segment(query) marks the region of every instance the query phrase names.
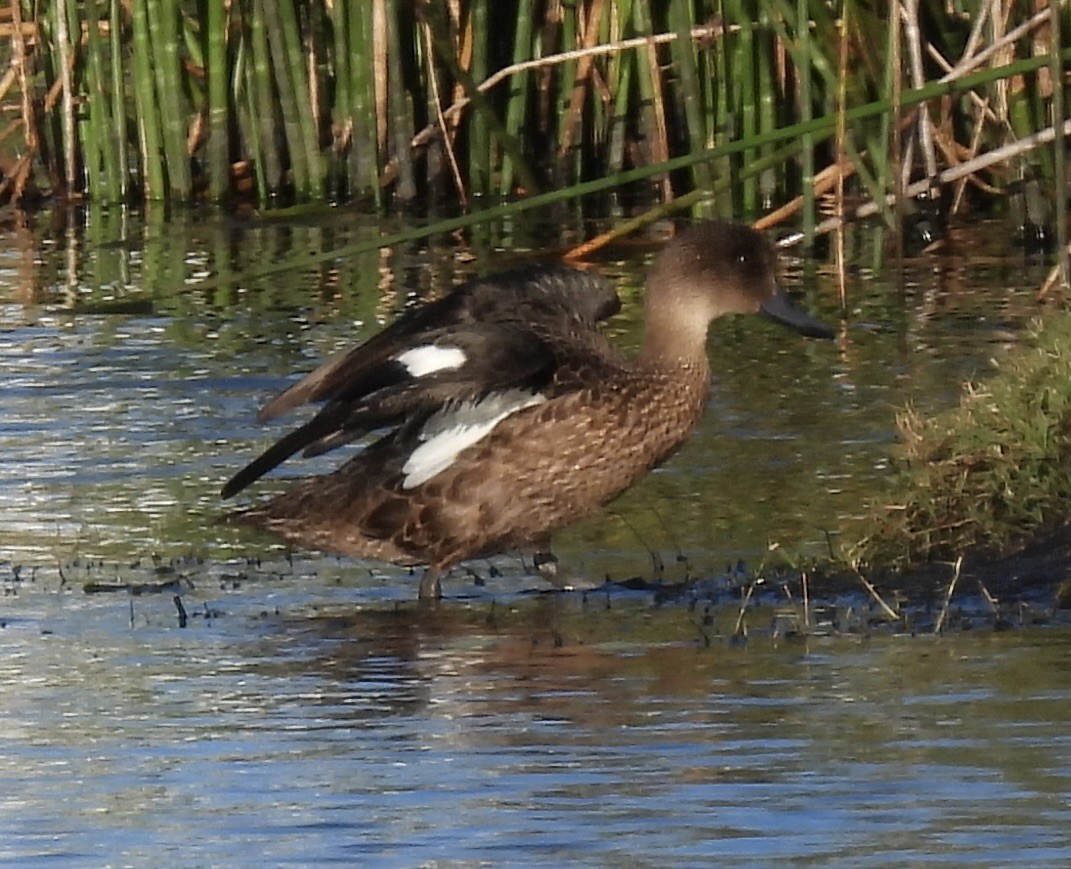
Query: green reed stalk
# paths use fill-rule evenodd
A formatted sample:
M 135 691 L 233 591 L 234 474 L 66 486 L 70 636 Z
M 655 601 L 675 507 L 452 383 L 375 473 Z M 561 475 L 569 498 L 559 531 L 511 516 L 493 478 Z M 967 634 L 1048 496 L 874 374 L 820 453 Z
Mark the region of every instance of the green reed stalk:
M 616 54 L 610 67 L 611 72 L 608 76 L 610 90 L 614 97 L 607 123 L 607 152 L 606 169 L 608 173 L 620 172 L 624 165 L 628 132 L 629 106 L 635 81 L 635 73 L 637 54 L 636 50 Z M 621 0 L 611 8 L 617 12 L 618 29 L 623 37 L 633 19 L 632 4 L 631 0 Z
M 708 133 L 701 103 L 701 91 L 698 75 L 698 66 L 690 34 L 693 21 L 686 4 L 674 3 L 669 6 L 669 25 L 678 37 L 670 45 L 680 91 L 679 97 L 689 149 L 694 153 L 713 146 L 713 137 Z M 692 184 L 699 189 L 708 189 L 712 183 L 714 177 L 709 163 L 701 163 L 692 168 Z M 745 97 L 748 103 L 753 106 L 754 96 L 753 90 Z M 750 51 L 744 61 L 750 67 L 752 60 Z
M 252 55 L 251 34 L 242 32 L 238 38 L 235 68 L 241 79 L 240 93 L 236 94 L 235 109 L 244 149 L 244 155 L 252 159 L 254 166 L 254 181 L 256 186 L 258 202 L 267 205 L 272 194 L 267 178 L 266 166 L 267 160 L 266 147 L 261 132 L 262 119 L 257 107 L 256 88 L 256 77 Z
M 221 201 L 229 195 L 229 112 L 228 91 L 229 71 L 227 53 L 228 21 L 228 7 L 224 0 L 207 0 L 206 41 L 206 53 L 208 137 L 206 148 L 206 159 L 209 187 L 209 197 L 216 202 Z
M 745 14 L 740 0 L 733 0 L 732 8 L 734 19 L 740 22 L 740 30 L 734 42 L 736 48 L 732 53 L 736 59 L 734 80 L 738 86 L 739 99 L 733 99 L 733 105 L 738 106 L 739 124 L 736 133 L 745 139 L 752 139 L 759 130 L 758 116 L 764 99 L 759 91 L 757 46 L 753 26 L 749 16 Z M 754 215 L 759 208 L 758 193 L 758 176 L 748 175 L 741 183 L 743 214 Z M 741 154 L 743 166 L 747 165 L 757 158 L 756 151 L 746 151 Z
M 526 117 L 528 89 L 531 75 L 525 70 L 510 77 L 505 120 L 506 133 L 520 143 L 523 134 Z M 513 63 L 517 64 L 529 59 L 532 55 L 533 15 L 519 14 L 516 20 L 512 56 Z M 499 195 L 506 196 L 513 192 L 514 170 L 512 155 L 504 152 L 502 160 L 499 187 Z
M 351 52 L 348 40 L 350 33 L 349 25 L 350 3 L 332 3 L 331 8 L 331 28 L 333 36 L 333 54 L 332 58 L 335 87 L 334 103 L 332 110 L 332 125 L 336 131 L 330 160 L 329 173 L 330 178 L 329 195 L 338 200 L 343 198 L 347 179 L 350 174 L 349 165 L 354 155 L 352 140 L 354 119 L 352 114 L 351 79 Z M 339 138 L 346 135 L 350 136 L 348 145 Z
M 126 54 L 122 42 L 123 20 L 123 9 L 121 0 L 110 0 L 109 17 L 109 38 L 110 52 L 109 75 L 112 111 L 111 115 L 112 127 L 110 144 L 116 159 L 116 180 L 117 188 L 112 202 L 126 201 L 129 190 L 129 161 L 126 104 L 125 70 L 123 65 Z
M 374 57 L 372 24 L 366 6 L 361 6 L 358 13 L 349 16 L 349 41 L 351 57 L 351 83 L 350 87 L 353 123 L 349 184 L 351 196 L 372 196 L 377 206 L 381 203 L 381 190 L 377 173 L 378 159 L 378 149 L 376 125 L 373 117 L 374 95 L 374 77 L 370 60 Z
M 577 60 L 568 60 L 556 66 L 558 86 L 556 97 L 557 122 L 554 126 L 557 132 L 556 143 L 572 142 L 573 135 L 569 125 L 575 123 L 575 117 L 568 109 L 577 80 Z M 577 19 L 581 12 L 577 4 L 566 5 L 562 3 L 560 38 L 557 49 L 562 52 L 574 50 L 578 44 L 578 29 Z M 559 183 L 575 183 L 579 178 L 579 150 L 575 145 L 563 153 L 558 147 L 554 176 Z
M 486 113 L 478 111 L 469 115 L 468 128 L 469 187 L 473 194 L 489 194 L 491 190 L 491 135 L 488 127 L 490 120 Z M 473 0 L 469 6 L 469 20 L 468 27 L 472 37 L 472 51 L 469 73 L 476 84 L 486 79 L 488 72 L 489 13 L 487 0 Z
M 394 195 L 402 202 L 409 202 L 416 197 L 416 188 L 410 141 L 413 125 L 413 117 L 410 98 L 405 89 L 401 36 L 402 8 L 399 0 L 387 0 L 387 51 L 390 124 L 390 137 L 391 148 L 398 160 L 398 174 Z
M 889 162 L 890 132 L 889 113 L 884 113 L 878 124 L 860 125 L 855 131 L 847 129 L 843 144 L 846 156 L 852 161 L 857 179 L 865 188 L 870 199 L 878 204 L 879 212 L 887 226 L 892 227 L 896 221 L 884 195 L 890 191 Z M 879 93 L 889 94 L 894 71 L 888 55 L 890 46 L 886 43 L 884 55 L 875 50 L 878 60 L 871 64 L 865 62 L 854 77 L 849 64 L 843 86 L 846 99 L 844 110 L 850 105 L 852 91 L 862 94 L 870 90 L 865 77 L 871 75 L 867 68 L 880 69 L 881 80 L 873 84 Z M 849 54 L 852 50 L 852 34 L 856 34 L 855 50 L 861 55 L 860 60 L 865 61 L 871 44 L 878 42 L 864 33 L 863 27 L 874 26 L 876 19 L 853 0 L 845 0 L 842 10 Z M 866 159 L 857 150 L 857 141 L 865 145 Z M 864 19 L 864 12 L 870 16 Z
M 249 30 L 249 78 L 253 125 L 257 127 L 256 139 L 259 143 L 259 149 L 256 153 L 258 185 L 265 187 L 272 196 L 278 193 L 283 181 L 283 157 L 279 151 L 276 138 L 277 107 L 278 101 L 274 98 L 271 50 L 268 39 L 263 0 L 252 0 L 247 10 L 246 18 Z M 284 124 L 284 133 L 289 133 Z
M 778 126 L 779 89 L 774 73 L 775 63 L 773 52 L 774 45 L 768 30 L 768 13 L 763 10 L 759 23 L 766 25 L 757 35 L 755 40 L 756 50 L 756 87 L 759 97 L 755 135 L 774 129 Z M 778 180 L 778 172 L 771 167 L 759 175 L 757 185 L 759 198 L 755 204 L 761 209 L 765 209 L 773 202 L 777 192 Z M 758 149 L 760 159 L 771 154 L 772 146 L 766 145 Z
M 301 82 L 304 76 L 299 55 L 297 75 L 295 80 L 293 63 L 285 33 L 287 26 L 296 27 L 291 4 L 274 0 L 259 0 L 268 48 L 266 54 L 270 61 L 274 75 L 272 80 L 276 89 L 287 147 L 287 151 L 294 189 L 302 197 L 309 195 L 313 188 L 312 175 L 313 167 L 309 165 L 303 135 L 302 110 L 299 106 L 299 92 L 295 82 Z M 288 23 L 281 20 L 282 9 L 287 9 L 290 14 Z
M 597 165 L 596 171 L 605 171 L 605 145 L 607 137 L 609 120 L 612 110 L 600 96 L 595 84 L 596 80 L 600 79 L 604 82 L 610 78 L 609 67 L 619 59 L 613 55 L 606 58 L 592 58 L 590 62 L 592 69 L 589 75 L 591 97 L 587 100 L 590 107 L 590 122 L 586 135 L 581 140 L 584 153 L 592 157 L 598 155 L 602 158 Z M 601 3 L 596 35 L 592 41 L 593 45 L 605 44 L 611 40 L 612 34 L 616 34 L 615 10 L 612 2 Z
M 156 100 L 154 80 L 153 55 L 149 30 L 149 6 L 147 2 L 133 4 L 132 15 L 133 79 L 142 171 L 142 191 L 145 198 L 151 200 L 161 200 L 167 195 L 162 145 L 161 123 L 159 115 L 160 106 Z
M 867 140 L 871 164 L 875 166 L 877 182 L 884 192 L 895 192 L 899 190 L 900 139 L 899 134 L 900 98 L 901 87 L 899 26 L 893 23 L 888 30 L 885 52 L 885 60 L 880 92 L 890 102 L 891 110 L 880 117 L 878 125 L 878 135 Z M 884 214 L 887 225 L 893 229 L 897 224 L 897 215 L 885 208 Z M 893 130 L 897 131 L 894 138 Z
M 1067 176 L 1066 139 L 1062 132 L 1065 118 L 1065 78 L 1061 54 L 1065 21 L 1061 20 L 1066 12 L 1066 4 L 1057 4 L 1052 11 L 1050 23 L 1049 69 L 1052 86 L 1052 124 L 1057 132 L 1053 145 L 1053 166 L 1055 197 L 1055 218 L 1057 253 L 1063 287 L 1071 286 L 1067 246 Z
M 810 20 L 807 0 L 797 0 L 797 30 L 798 46 L 794 54 L 800 81 L 800 120 L 805 124 L 812 120 L 814 101 L 811 52 Z M 813 243 L 816 221 L 814 183 L 815 178 L 814 137 L 810 134 L 803 136 L 803 144 L 801 156 L 801 180 L 803 199 L 803 216 L 802 231 L 808 244 Z
M 669 150 L 662 108 L 662 82 L 658 72 L 657 46 L 650 44 L 644 49 L 638 50 L 637 56 L 640 103 L 640 128 L 646 160 L 649 164 L 661 164 L 668 158 Z M 634 28 L 639 36 L 653 37 L 653 25 L 649 0 L 634 0 L 633 7 Z M 666 199 L 671 198 L 672 194 L 668 175 L 661 182 Z
M 771 13 L 770 22 L 789 50 L 802 51 L 812 64 L 813 72 L 817 73 L 823 85 L 822 91 L 815 91 L 816 96 L 835 90 L 837 81 L 836 64 L 820 49 L 823 44 L 834 45 L 836 27 L 823 0 L 798 0 L 794 6 L 790 0 L 762 0 Z M 793 22 L 792 31 L 798 33 L 803 24 L 807 24 L 807 39 L 792 39 L 787 22 Z M 794 57 L 793 62 L 798 65 L 803 61 Z M 812 28 L 819 38 L 811 37 Z M 827 44 L 821 40 L 830 40 Z
M 157 100 L 161 113 L 162 143 L 166 161 L 168 196 L 180 199 L 188 199 L 192 192 L 190 165 L 187 153 L 187 116 L 179 74 L 181 52 L 178 27 L 178 7 L 172 0 L 144 0 L 147 9 L 149 33 L 152 48 Z
M 91 198 L 101 201 L 118 202 L 122 198 L 117 151 L 111 144 L 111 132 L 114 127 L 109 89 L 104 85 L 108 77 L 105 71 L 104 48 L 100 32 L 101 10 L 99 0 L 88 0 L 86 5 L 87 17 L 87 77 L 86 98 L 88 105 L 87 132 L 83 157 L 87 178 L 87 184 Z M 121 111 L 121 103 L 115 106 Z
M 726 32 L 716 42 L 709 54 L 716 89 L 715 120 L 714 126 L 719 144 L 740 139 L 738 110 L 737 63 L 738 52 L 735 46 L 735 35 Z M 741 157 L 727 155 L 713 163 L 717 179 L 728 179 L 728 184 L 718 206 L 723 213 L 731 213 L 736 209 L 732 194 L 740 189 L 736 173 Z M 719 4 L 719 9 L 725 20 L 730 20 L 734 10 L 723 0 Z
M 299 146 L 303 151 L 307 174 L 305 191 L 312 199 L 322 199 L 324 191 L 324 175 L 321 165 L 316 118 L 317 107 L 314 103 L 314 94 L 307 73 L 306 59 L 302 46 L 302 31 L 295 8 L 289 0 L 274 0 L 276 8 L 280 12 L 279 27 L 286 56 L 286 62 L 296 103 L 296 114 L 300 133 Z

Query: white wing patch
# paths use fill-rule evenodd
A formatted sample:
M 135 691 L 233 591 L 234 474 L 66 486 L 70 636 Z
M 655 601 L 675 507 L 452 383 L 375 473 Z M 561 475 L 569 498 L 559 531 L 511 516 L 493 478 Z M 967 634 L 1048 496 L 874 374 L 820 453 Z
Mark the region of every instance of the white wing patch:
M 422 377 L 440 370 L 458 368 L 466 362 L 466 354 L 458 347 L 442 347 L 434 345 L 422 345 L 399 354 L 393 358 L 405 367 L 410 375 L 414 377 Z
M 481 440 L 504 418 L 520 410 L 546 401 L 545 395 L 519 390 L 510 390 L 492 394 L 477 402 L 466 402 L 458 406 L 439 410 L 429 418 L 420 434 L 421 443 L 410 455 L 402 469 L 406 474 L 401 487 L 407 489 L 419 486 L 450 466 L 462 450 Z

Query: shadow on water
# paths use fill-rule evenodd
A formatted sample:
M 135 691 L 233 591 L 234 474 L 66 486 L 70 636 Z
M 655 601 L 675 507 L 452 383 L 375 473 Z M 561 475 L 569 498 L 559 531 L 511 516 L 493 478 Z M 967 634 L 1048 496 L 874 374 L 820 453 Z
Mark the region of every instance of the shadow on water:
M 370 331 L 412 299 L 551 245 L 561 223 L 475 229 L 464 236 L 347 258 L 247 282 L 239 277 L 254 266 L 377 236 L 379 225 L 341 212 L 281 223 L 212 217 L 167 222 L 115 212 L 10 238 L 0 257 L 0 454 L 0 699 L 0 859 L 15 863 L 241 865 L 265 863 L 613 865 L 766 864 L 776 859 L 875 866 L 898 862 L 1067 863 L 1071 788 L 1067 627 L 930 636 L 753 631 L 746 645 L 732 642 L 736 605 L 707 610 L 620 589 L 583 595 L 540 595 L 516 558 L 451 576 L 443 605 L 417 608 L 407 571 L 286 550 L 217 526 L 219 485 L 280 430 L 254 424 L 255 408 L 297 372 Z M 779 556 L 770 544 L 805 554 L 826 550 L 826 533 L 852 517 L 884 470 L 895 408 L 910 400 L 924 411 L 946 407 L 1035 314 L 1032 295 L 1047 266 L 1001 247 L 1008 233 L 969 228 L 959 250 L 912 259 L 901 271 L 867 267 L 874 250 L 861 231 L 842 334 L 835 346 L 810 344 L 757 321 L 718 323 L 711 346 L 715 375 L 710 411 L 686 449 L 601 516 L 562 535 L 554 548 L 571 570 L 587 577 L 709 578 Z M 612 330 L 625 347 L 637 344 L 642 257 L 632 250 L 600 262 L 627 301 Z M 792 262 L 787 281 L 825 319 L 839 319 L 833 274 Z M 287 476 L 333 467 L 331 457 L 286 469 L 259 491 L 277 491 Z M 205 291 L 195 280 L 224 272 L 236 281 Z M 176 594 L 188 613 L 187 629 L 177 629 Z M 86 583 L 124 591 L 84 595 Z

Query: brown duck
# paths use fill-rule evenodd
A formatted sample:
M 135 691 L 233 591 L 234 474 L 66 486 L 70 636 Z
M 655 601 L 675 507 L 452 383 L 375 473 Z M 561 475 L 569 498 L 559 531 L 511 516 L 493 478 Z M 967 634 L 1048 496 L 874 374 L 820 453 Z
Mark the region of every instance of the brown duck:
M 776 285 L 776 252 L 761 233 L 726 221 L 694 224 L 670 241 L 655 260 L 647 278 L 644 340 L 638 356 L 629 359 L 613 349 L 597 325 L 620 308 L 618 298 L 604 279 L 560 265 L 510 271 L 463 285 L 442 299 L 411 312 L 365 343 L 328 362 L 269 403 L 260 414 L 267 419 L 304 402 L 325 401 L 320 412 L 240 471 L 222 490 L 228 498 L 296 452 L 315 455 L 378 430 L 388 430 L 332 474 L 306 480 L 263 504 L 232 514 L 232 521 L 263 528 L 302 546 L 407 565 L 427 564 L 419 596 L 439 597 L 441 575 L 466 558 L 515 549 L 545 546 L 551 533 L 600 509 L 679 448 L 699 421 L 708 395 L 710 371 L 705 346 L 709 323 L 725 314 L 761 312 L 811 337 L 831 338 L 833 330 L 791 304 Z

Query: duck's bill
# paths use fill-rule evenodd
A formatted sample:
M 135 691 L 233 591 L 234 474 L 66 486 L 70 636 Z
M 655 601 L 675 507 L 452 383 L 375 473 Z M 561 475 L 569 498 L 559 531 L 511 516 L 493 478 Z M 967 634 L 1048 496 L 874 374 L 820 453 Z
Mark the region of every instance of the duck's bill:
M 830 339 L 834 337 L 835 333 L 833 329 L 794 304 L 789 299 L 782 291 L 778 290 L 766 301 L 762 304 L 760 310 L 767 317 L 790 327 L 808 337 Z

